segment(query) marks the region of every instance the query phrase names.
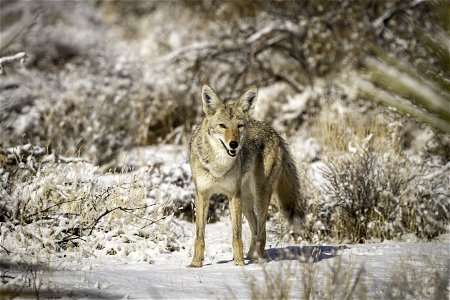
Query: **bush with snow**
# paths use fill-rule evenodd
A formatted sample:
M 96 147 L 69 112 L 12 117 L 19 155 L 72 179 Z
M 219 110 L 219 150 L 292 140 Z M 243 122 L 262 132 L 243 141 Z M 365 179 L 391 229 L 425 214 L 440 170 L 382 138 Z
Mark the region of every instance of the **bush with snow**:
M 341 241 L 362 242 L 375 239 L 389 239 L 398 238 L 409 233 L 413 233 L 419 237 L 432 238 L 448 230 L 450 205 L 448 201 L 450 197 L 449 192 L 445 189 L 446 178 L 450 165 L 434 165 L 428 161 L 421 166 L 406 157 L 389 152 L 381 154 L 367 149 L 328 159 L 322 170 L 322 174 L 324 181 L 316 193 L 317 197 L 312 203 L 309 217 L 306 223 L 310 229 L 309 236 L 316 234 L 323 237 Z
M 2 179 L 0 203 L 1 211 L 1 241 L 3 248 L 17 259 L 21 259 L 23 254 L 41 256 L 66 251 L 81 251 L 83 256 L 98 255 L 117 255 L 127 257 L 132 260 L 152 261 L 152 257 L 161 252 L 179 250 L 185 236 L 183 229 L 173 218 L 176 203 L 188 196 L 173 184 L 160 178 L 170 178 L 172 171 L 172 178 L 176 178 L 178 170 L 166 170 L 166 174 L 149 176 L 152 169 L 141 168 L 133 173 L 97 174 L 97 167 L 81 159 L 60 157 L 51 154 L 46 156 L 43 148 L 26 145 L 4 150 L 7 163 L 3 163 L 0 172 Z M 41 155 L 35 158 L 36 153 Z

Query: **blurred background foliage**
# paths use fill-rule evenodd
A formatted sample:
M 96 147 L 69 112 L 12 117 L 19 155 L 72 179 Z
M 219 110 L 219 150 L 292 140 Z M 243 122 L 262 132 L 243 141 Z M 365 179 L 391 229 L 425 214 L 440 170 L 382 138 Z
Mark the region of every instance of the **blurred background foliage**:
M 199 88 L 205 82 L 211 83 L 225 100 L 233 99 L 249 85 L 256 84 L 262 89 L 257 117 L 271 123 L 289 137 L 300 135 L 317 139 L 312 133 L 322 118 L 346 119 L 345 111 L 371 119 L 381 114 L 386 117 L 386 125 L 400 120 L 402 145 L 412 145 L 416 129 L 432 137 L 438 153 L 448 153 L 449 111 L 449 1 L 378 1 L 372 0 L 344 1 L 274 1 L 233 1 L 205 0 L 161 1 L 17 1 L 1 0 L 1 36 L 0 55 L 5 57 L 24 50 L 28 57 L 24 65 L 5 66 L 0 86 L 0 118 L 2 147 L 31 142 L 68 155 L 84 155 L 99 165 L 111 162 L 121 150 L 136 146 L 163 143 L 186 144 L 193 126 L 201 119 Z M 373 99 L 395 109 L 397 113 L 378 105 Z M 420 122 L 431 124 L 435 129 L 424 127 Z M 409 120 L 410 115 L 420 123 Z
M 379 48 L 373 46 L 369 50 L 369 56 L 363 59 L 362 64 L 369 82 L 363 80 L 359 82 L 360 89 L 376 100 L 388 106 L 394 107 L 401 113 L 412 116 L 420 121 L 429 123 L 437 129 L 448 134 L 450 130 L 450 84 L 448 80 L 450 72 L 449 19 L 450 6 L 449 2 L 429 3 L 431 11 L 438 26 L 432 29 L 422 29 L 419 24 L 413 22 L 412 27 L 417 36 L 417 42 L 423 46 L 427 56 L 435 58 L 432 63 L 426 63 L 422 60 L 415 60 L 412 64 L 401 58 L 398 58 Z

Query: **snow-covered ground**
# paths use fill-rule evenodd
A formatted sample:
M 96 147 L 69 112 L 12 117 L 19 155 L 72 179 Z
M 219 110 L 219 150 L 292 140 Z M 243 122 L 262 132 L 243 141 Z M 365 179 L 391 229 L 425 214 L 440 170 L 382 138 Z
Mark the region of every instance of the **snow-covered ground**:
M 260 293 L 267 293 L 268 280 L 277 280 L 290 282 L 291 286 L 289 296 L 295 299 L 302 298 L 305 294 L 305 279 L 312 274 L 313 278 L 311 284 L 319 295 L 332 287 L 326 283 L 332 278 L 333 271 L 339 276 L 338 284 L 342 286 L 358 277 L 359 282 L 355 291 L 362 285 L 366 285 L 368 298 L 383 299 L 392 288 L 392 282 L 396 276 L 406 276 L 415 289 L 425 289 L 434 272 L 448 275 L 450 236 L 445 235 L 433 242 L 389 242 L 370 244 L 327 246 L 278 244 L 276 240 L 269 240 L 266 249 L 267 262 L 260 264 L 247 264 L 243 267 L 233 266 L 230 243 L 231 225 L 227 217 L 223 221 L 208 225 L 206 241 L 207 245 L 204 266 L 198 269 L 186 268 L 191 258 L 191 241 L 187 239 L 183 250 L 169 253 L 162 253 L 151 263 L 141 262 L 129 263 L 126 258 L 107 255 L 102 257 L 82 258 L 75 253 L 71 257 L 51 258 L 50 269 L 39 270 L 37 276 L 42 284 L 40 291 L 41 296 L 59 296 L 81 298 L 177 299 L 222 299 L 229 298 L 246 299 L 252 297 L 252 285 Z M 194 224 L 182 221 L 180 223 L 192 237 L 194 230 Z M 421 290 L 419 295 L 433 294 L 434 290 Z M 443 291 L 446 295 L 450 295 L 448 282 Z M 245 225 L 244 239 L 248 237 L 249 233 L 247 225 Z M 9 272 L 4 269 L 6 275 L 12 275 L 18 270 Z M 345 291 L 339 291 L 337 295 L 344 295 Z M 266 278 L 267 273 L 270 279 Z
M 244 299 L 251 298 L 250 281 L 253 276 L 261 290 L 265 289 L 264 269 L 277 277 L 279 272 L 286 272 L 286 268 L 290 269 L 292 275 L 289 279 L 293 285 L 290 295 L 293 299 L 301 297 L 303 290 L 296 283 L 302 282 L 300 277 L 307 275 L 301 270 L 312 260 L 317 269 L 315 284 L 326 282 L 329 269 L 334 266 L 341 255 L 343 270 L 350 266 L 351 273 L 364 266 L 363 281 L 370 285 L 369 294 L 372 298 L 381 298 L 388 289 L 388 283 L 396 270 L 411 272 L 405 265 L 412 264 L 416 273 L 426 275 L 425 268 L 432 263 L 440 267 L 448 267 L 449 241 L 448 236 L 442 241 L 434 243 L 423 243 L 389 242 L 377 244 L 351 245 L 344 247 L 280 245 L 266 251 L 275 261 L 259 264 L 249 264 L 244 267 L 235 267 L 231 261 L 231 251 L 228 236 L 230 232 L 230 221 L 226 221 L 208 226 L 206 261 L 204 267 L 197 269 L 185 268 L 191 257 L 188 250 L 175 253 L 161 255 L 153 264 L 129 264 L 104 260 L 93 261 L 88 271 L 67 272 L 56 272 L 55 278 L 69 288 L 75 280 L 84 291 L 99 292 L 120 297 L 170 299 L 233 298 Z M 287 258 L 276 260 L 285 255 L 273 255 L 278 251 L 287 249 L 295 255 L 294 261 Z M 303 252 L 304 256 L 295 256 Z M 444 268 L 440 272 L 447 272 Z M 427 277 L 421 278 L 426 281 Z

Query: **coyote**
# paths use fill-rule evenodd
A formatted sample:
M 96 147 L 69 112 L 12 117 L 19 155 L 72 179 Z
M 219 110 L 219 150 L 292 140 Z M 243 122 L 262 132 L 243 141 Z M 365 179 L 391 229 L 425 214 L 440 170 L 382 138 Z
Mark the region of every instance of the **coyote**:
M 299 180 L 295 164 L 285 141 L 268 125 L 252 118 L 258 91 L 256 87 L 251 87 L 235 103 L 227 104 L 221 101 L 213 89 L 205 84 L 202 89 L 203 110 L 206 116 L 201 124 L 194 132 L 190 142 L 189 151 L 189 159 L 193 178 L 196 188 L 195 205 L 196 215 L 196 235 L 194 243 L 194 253 L 192 261 L 189 267 L 201 267 L 204 255 L 205 243 L 205 227 L 207 220 L 208 206 L 210 196 L 215 193 L 224 194 L 229 199 L 232 224 L 232 242 L 233 260 L 235 265 L 244 265 L 242 234 L 242 212 L 246 218 L 249 224 L 252 236 L 247 258 L 251 260 L 263 259 L 266 240 L 266 221 L 269 203 L 273 191 L 276 190 L 281 211 L 291 222 L 295 219 L 302 218 L 304 213 L 300 197 Z

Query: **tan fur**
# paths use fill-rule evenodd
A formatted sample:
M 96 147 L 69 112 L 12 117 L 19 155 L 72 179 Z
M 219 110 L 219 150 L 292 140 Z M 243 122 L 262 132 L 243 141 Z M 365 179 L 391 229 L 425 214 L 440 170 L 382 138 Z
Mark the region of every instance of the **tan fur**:
M 232 222 L 232 238 L 233 260 L 236 265 L 244 265 L 242 234 L 242 213 L 247 218 L 252 236 L 247 258 L 253 260 L 264 257 L 264 251 L 266 240 L 266 221 L 270 199 L 273 191 L 277 192 L 281 210 L 290 221 L 297 217 L 303 217 L 303 211 L 299 191 L 299 182 L 296 167 L 285 142 L 269 125 L 251 118 L 257 96 L 257 87 L 252 87 L 233 103 L 227 105 L 221 101 L 211 87 L 204 85 L 202 89 L 203 109 L 206 115 L 201 125 L 194 131 L 190 144 L 189 160 L 196 189 L 195 205 L 196 209 L 196 235 L 194 243 L 194 255 L 190 267 L 201 267 L 203 261 L 205 245 L 204 241 L 209 199 L 213 193 L 222 193 L 230 200 L 230 210 Z

